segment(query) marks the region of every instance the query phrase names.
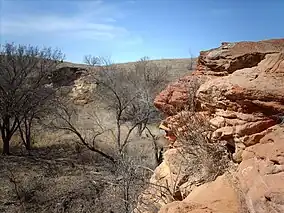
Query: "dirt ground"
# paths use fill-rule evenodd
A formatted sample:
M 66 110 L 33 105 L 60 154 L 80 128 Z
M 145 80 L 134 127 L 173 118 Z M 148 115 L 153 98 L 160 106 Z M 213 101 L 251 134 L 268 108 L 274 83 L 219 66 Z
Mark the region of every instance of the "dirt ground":
M 11 146 L 11 156 L 0 156 L 0 212 L 11 213 L 73 213 L 78 212 L 86 213 L 121 212 L 123 202 L 117 199 L 118 190 L 109 183 L 119 178 L 114 165 L 106 159 L 82 146 L 79 146 L 75 137 L 68 131 L 55 131 L 39 129 L 35 132 L 33 149 L 29 154 L 23 147 L 18 144 L 19 138 L 15 137 Z M 128 147 L 128 153 L 134 157 L 138 157 L 142 165 L 154 169 L 155 165 L 152 140 L 144 135 L 141 138 L 134 133 L 131 137 L 131 141 Z M 111 135 L 104 135 L 97 145 L 102 150 L 112 155 L 114 147 L 114 143 L 111 139 Z M 83 108 L 80 117 L 80 121 L 85 128 L 89 128 L 93 125 L 92 120 L 89 115 L 89 108 Z M 114 126 L 111 121 L 111 113 L 101 110 L 99 115 L 103 117 L 102 122 L 110 128 Z M 157 134 L 157 125 L 152 125 L 153 133 Z M 124 125 L 122 135 L 125 136 L 128 127 Z
M 53 144 L 37 144 L 35 149 L 29 153 L 17 147 L 12 150 L 13 156 L 0 156 L 0 212 L 11 213 L 29 213 L 72 212 L 119 212 L 121 202 L 118 202 L 115 197 L 110 197 L 110 185 L 106 182 L 115 180 L 117 176 L 115 169 L 112 163 L 97 154 L 77 145 L 65 135 L 65 139 L 60 138 L 57 134 L 57 140 L 53 141 Z M 136 149 L 140 150 L 141 159 L 144 159 L 146 166 L 153 167 L 153 160 L 151 152 L 151 140 L 143 138 L 139 140 L 137 138 L 134 146 L 130 148 L 134 154 Z M 145 152 L 141 152 L 144 148 Z
M 108 163 L 98 157 L 86 151 L 77 154 L 72 145 L 59 144 L 47 147 L 42 147 L 32 151 L 31 156 L 22 154 L 19 156 L 1 156 L 0 161 L 1 166 L 0 179 L 1 183 L 0 198 L 0 212 L 75 212 L 96 212 L 93 208 L 98 202 L 101 187 L 93 182 L 97 176 L 102 174 L 106 176 L 112 175 L 108 167 Z

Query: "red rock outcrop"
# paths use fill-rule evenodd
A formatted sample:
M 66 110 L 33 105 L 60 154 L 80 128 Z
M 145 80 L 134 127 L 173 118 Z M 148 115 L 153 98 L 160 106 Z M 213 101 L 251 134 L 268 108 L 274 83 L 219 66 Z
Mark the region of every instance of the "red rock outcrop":
M 199 83 L 196 81 L 203 81 L 204 76 L 199 76 L 195 77 L 191 76 L 187 76 L 178 80 L 178 81 L 168 85 L 166 89 L 161 92 L 155 99 L 154 104 L 158 109 L 167 115 L 173 115 L 185 109 L 186 106 L 188 105 L 190 85 L 195 85 L 192 89 L 192 90 L 196 90 L 198 89 L 196 84 Z
M 230 213 L 239 213 L 238 195 L 232 184 L 229 176 L 224 175 L 217 178 L 215 182 L 207 183 L 195 188 L 183 201 L 176 201 L 169 204 L 161 208 L 160 213 Z
M 240 186 L 244 195 L 249 212 L 265 213 L 272 212 L 284 212 L 284 125 L 280 126 L 271 127 L 269 133 L 259 140 L 259 143 L 247 148 L 243 153 L 243 159 L 238 168 L 237 176 L 240 183 Z
M 195 74 L 201 74 L 218 76 L 222 76 L 230 74 L 237 70 L 245 68 L 250 68 L 255 66 L 264 59 L 265 55 L 273 53 L 278 53 L 283 51 L 283 47 L 284 39 L 272 39 L 256 42 L 248 42 L 248 41 L 232 43 L 230 42 L 223 42 L 221 46 L 217 48 L 206 51 L 201 51 L 199 56 L 198 61 L 197 69 Z
M 193 75 L 208 81 L 203 85 L 199 93 L 198 97 L 201 102 L 210 106 L 214 104 L 218 104 L 217 108 L 223 108 L 231 103 L 228 107 L 232 108 L 236 111 L 240 107 L 244 110 L 254 110 L 259 108 L 272 109 L 279 111 L 284 109 L 281 103 L 284 99 L 284 95 L 283 91 L 284 85 L 281 83 L 283 79 L 284 57 L 284 39 L 276 39 L 256 42 L 223 43 L 221 47 L 206 51 L 202 51 L 198 59 L 197 68 Z M 155 106 L 163 112 L 170 115 L 175 114 L 184 108 L 188 101 L 188 96 L 189 86 L 192 82 L 192 76 L 187 76 L 174 83 L 170 84 L 167 88 L 158 95 L 155 100 Z M 224 102 L 218 103 L 214 98 L 220 99 L 225 98 Z M 222 78 L 219 76 L 226 76 L 228 77 Z M 209 102 L 214 101 L 214 103 Z
M 212 108 L 217 108 L 226 110 L 230 110 L 252 114 L 253 113 L 261 113 L 267 115 L 277 114 L 278 113 L 283 112 L 284 108 L 283 101 L 284 103 L 284 86 L 283 82 L 284 72 L 284 53 L 268 53 L 256 66 L 249 68 L 245 68 L 234 71 L 234 73 L 224 77 L 216 78 L 203 84 L 200 88 L 197 95 L 200 102 L 202 103 L 203 107 Z
M 169 116 L 165 121 L 168 127 L 183 130 L 185 125 L 180 120 L 184 115 L 184 111 L 190 109 L 193 96 L 189 94 L 196 79 L 201 79 L 202 83 L 195 95 L 197 113 L 205 116 L 213 130 L 209 140 L 213 143 L 228 144 L 237 169 L 230 169 L 230 172 L 237 181 L 237 189 L 229 182 L 229 187 L 236 189 L 232 197 L 232 207 L 225 208 L 227 200 L 222 196 L 228 188 L 221 184 L 217 191 L 214 187 L 220 179 L 211 182 L 204 193 L 199 195 L 198 199 L 193 196 L 194 192 L 188 191 L 189 195 L 185 199 L 168 204 L 161 208 L 161 213 L 194 212 L 210 212 L 214 213 L 229 212 L 237 212 L 242 208 L 251 213 L 284 212 L 284 125 L 284 68 L 284 39 L 275 39 L 257 42 L 250 42 L 222 43 L 221 47 L 201 52 L 198 61 L 196 71 L 175 83 L 170 85 L 155 98 L 155 106 Z M 217 203 L 221 203 L 223 208 L 214 206 Z M 162 173 L 159 169 L 155 173 Z

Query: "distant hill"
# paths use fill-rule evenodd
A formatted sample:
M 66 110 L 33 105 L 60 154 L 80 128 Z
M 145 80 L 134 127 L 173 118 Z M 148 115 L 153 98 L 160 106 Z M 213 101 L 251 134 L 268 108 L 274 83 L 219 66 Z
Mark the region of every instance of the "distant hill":
M 170 70 L 170 74 L 169 78 L 174 79 L 176 79 L 185 75 L 191 71 L 189 68 L 191 61 L 193 66 L 192 71 L 195 68 L 197 59 L 196 58 L 190 59 L 192 58 L 183 58 L 179 59 L 167 59 L 153 60 L 149 60 L 155 63 L 160 67 L 164 67 L 168 66 L 172 68 Z M 60 64 L 59 63 L 58 68 L 68 67 L 73 68 L 84 69 L 88 69 L 91 67 L 85 64 L 79 64 L 68 62 L 64 62 Z M 121 63 L 115 64 L 119 67 L 127 69 L 133 68 L 136 62 L 129 62 L 127 63 Z

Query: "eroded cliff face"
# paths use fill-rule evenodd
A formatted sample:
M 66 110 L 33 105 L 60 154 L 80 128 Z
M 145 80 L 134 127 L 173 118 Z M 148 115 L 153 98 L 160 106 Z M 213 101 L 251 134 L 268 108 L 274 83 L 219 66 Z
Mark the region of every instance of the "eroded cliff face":
M 89 103 L 93 101 L 93 93 L 97 85 L 91 80 L 92 78 L 90 74 L 94 69 L 89 66 L 83 65 L 79 65 L 68 63 L 63 63 L 58 66 L 53 72 L 49 79 L 53 86 L 57 88 L 60 88 L 60 92 L 62 96 L 67 97 L 71 100 L 73 104 L 78 105 L 84 105 Z
M 151 196 L 143 195 L 146 200 L 162 213 L 171 213 L 184 212 L 188 213 L 207 212 L 217 213 L 234 212 L 264 213 L 273 212 L 284 212 L 284 80 L 284 38 L 255 42 L 224 43 L 218 48 L 201 52 L 199 57 L 196 72 L 168 86 L 155 100 L 155 106 L 168 116 L 166 122 L 169 128 L 177 127 L 182 130 L 184 125 L 179 118 L 184 117 L 184 113 L 189 109 L 190 89 L 194 78 L 202 79 L 202 83 L 196 94 L 197 106 L 194 113 L 204 115 L 212 129 L 211 133 L 208 137 L 210 142 L 222 146 L 226 145 L 231 156 L 231 163 L 225 173 L 220 175 L 215 181 L 202 180 L 203 174 L 201 169 L 194 175 L 188 175 L 186 169 L 180 169 L 177 173 L 177 167 L 183 161 L 178 159 L 179 140 L 165 153 L 164 162 L 156 169 L 151 181 L 154 185 L 174 187 L 179 186 L 176 197 L 165 200 L 166 194 L 157 189 L 151 189 Z M 173 182 L 175 176 L 182 180 Z M 191 164 L 187 169 L 195 167 Z M 155 210 L 146 210 L 151 213 Z

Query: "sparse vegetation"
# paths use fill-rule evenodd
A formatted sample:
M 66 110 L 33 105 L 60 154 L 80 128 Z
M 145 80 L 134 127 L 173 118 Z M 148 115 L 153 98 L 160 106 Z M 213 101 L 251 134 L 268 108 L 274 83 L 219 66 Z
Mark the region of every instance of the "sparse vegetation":
M 2 210 L 26 212 L 121 212 L 130 213 L 135 209 L 139 194 L 150 184 L 149 179 L 153 172 L 153 168 L 161 163 L 163 148 L 157 144 L 158 137 L 150 125 L 159 123 L 161 116 L 153 104 L 154 98 L 169 82 L 171 66 L 159 66 L 145 57 L 128 68 L 111 63 L 108 59 L 89 55 L 84 58 L 84 62 L 90 66 L 85 71 L 89 81 L 96 85 L 93 97 L 95 106 L 88 114 L 88 121 L 90 125 L 80 118 L 83 109 L 75 105 L 68 95 L 69 89 L 64 87 L 73 86 L 67 82 L 77 80 L 73 76 L 61 78 L 62 88 L 57 83 L 57 76 L 65 73 L 56 73 L 57 66 L 63 59 L 63 54 L 58 50 L 21 45 L 7 44 L 1 47 L 1 77 L 0 81 L 1 121 L 0 127 L 3 144 L 3 154 L 10 154 L 10 144 L 17 138 L 29 153 L 29 157 L 20 152 L 20 156 L 2 157 L 0 161 L 5 162 L 1 172 L 5 175 L 0 177 L 9 187 L 5 188 L 5 192 L 12 195 L 9 200 L 5 200 L 1 205 L 13 206 Z M 45 182 L 54 181 L 64 177 L 68 174 L 71 180 L 68 184 L 79 184 L 78 188 L 74 187 L 65 188 L 57 194 L 47 194 L 48 188 Z M 100 109 L 102 105 L 108 113 L 114 114 L 113 120 L 106 123 L 100 119 Z M 174 200 L 179 188 L 169 189 L 165 186 L 161 186 Z M 137 138 L 149 142 L 136 150 L 131 150 L 136 146 Z M 44 134 L 61 135 L 47 141 L 39 136 Z M 149 159 L 144 159 L 142 152 L 147 145 L 152 152 L 146 151 Z M 37 146 L 32 150 L 33 138 L 38 138 Z M 9 162 L 16 164 L 21 170 L 17 168 L 9 168 Z M 27 168 L 35 168 L 34 175 Z M 149 139 L 143 139 L 143 134 L 147 135 Z M 61 67 L 59 72 L 65 72 Z M 26 174 L 25 180 L 21 177 Z M 92 192 L 85 189 L 87 186 Z M 50 140 L 54 140 L 49 146 Z M 104 201 L 108 198 L 108 204 Z
M 216 143 L 212 143 L 210 139 L 214 129 L 212 127 L 209 122 L 209 115 L 198 111 L 198 103 L 196 100 L 196 94 L 199 88 L 203 81 L 204 80 L 194 76 L 190 76 L 192 77 L 188 83 L 188 101 L 187 108 L 182 111 L 176 116 L 175 121 L 179 125 L 172 126 L 171 130 L 181 145 L 180 150 L 181 155 L 182 155 L 190 159 L 190 160 L 194 165 L 194 172 L 191 168 L 191 173 L 200 171 L 205 170 L 204 174 L 207 176 L 202 178 L 207 181 L 212 181 L 218 176 L 224 173 L 228 167 L 229 158 L 229 154 L 227 148 L 220 145 Z
M 57 86 L 57 79 L 55 71 L 63 56 L 61 52 L 50 48 L 42 49 L 31 46 L 8 44 L 1 46 L 1 79 L 0 83 L 1 89 L 1 127 L 3 146 L 3 154 L 10 154 L 10 144 L 17 138 L 26 149 L 30 151 L 35 137 L 31 134 L 36 132 L 36 136 L 49 132 L 61 132 L 66 135 L 69 131 L 74 135 L 68 143 L 64 142 L 58 144 L 58 148 L 65 146 L 74 146 L 74 151 L 68 151 L 70 157 L 53 157 L 46 159 L 50 152 L 41 155 L 41 148 L 47 151 L 51 148 L 45 142 L 40 140 L 28 156 L 18 158 L 28 162 L 30 166 L 35 168 L 39 175 L 36 179 L 30 173 L 24 181 L 16 168 L 9 169 L 6 163 L 3 169 L 3 181 L 8 177 L 11 193 L 15 195 L 15 200 L 11 201 L 7 200 L 3 205 L 21 205 L 21 212 L 38 211 L 45 211 L 44 209 L 65 211 L 70 208 L 72 196 L 67 194 L 58 207 L 48 207 L 43 204 L 47 198 L 42 193 L 47 190 L 42 180 L 49 178 L 43 173 L 46 164 L 49 169 L 49 175 L 57 173 L 52 167 L 62 166 L 67 163 L 68 170 L 81 166 L 85 168 L 86 160 L 78 162 L 71 160 L 73 155 L 78 155 L 79 159 L 87 159 L 82 153 L 88 151 L 91 158 L 92 152 L 104 158 L 108 159 L 110 163 L 105 162 L 101 164 L 109 169 L 107 176 L 99 177 L 95 182 L 99 184 L 93 188 L 101 190 L 95 195 L 113 197 L 113 205 L 107 209 L 101 197 L 96 207 L 101 210 L 95 212 L 107 212 L 115 210 L 121 212 L 132 212 L 135 207 L 137 197 L 145 185 L 152 171 L 138 153 L 132 154 L 131 148 L 128 147 L 135 137 L 141 137 L 146 127 L 154 142 L 156 136 L 148 125 L 156 122 L 160 119 L 158 111 L 153 107 L 153 100 L 155 96 L 168 82 L 169 67 L 160 67 L 144 58 L 137 62 L 132 69 L 122 68 L 110 63 L 106 59 L 89 56 L 85 58 L 85 62 L 94 67 L 94 71 L 88 73 L 92 82 L 97 85 L 94 97 L 98 103 L 104 103 L 109 112 L 114 112 L 114 128 L 105 125 L 99 118 L 97 109 L 93 109 L 93 114 L 89 117 L 93 124 L 92 128 L 88 128 L 79 122 L 80 110 L 69 100 L 67 87 L 73 84 L 63 83 L 62 92 L 59 84 Z M 89 177 L 80 181 L 94 181 L 95 179 L 89 175 L 89 169 L 83 169 L 80 174 Z M 104 149 L 98 144 L 109 143 L 114 138 L 113 148 L 109 149 Z M 83 209 L 92 209 L 86 200 Z M 76 80 L 72 77 L 61 79 L 61 81 Z M 17 156 L 6 160 L 16 162 Z M 35 199 L 40 205 L 33 207 Z M 89 166 L 97 163 L 86 161 Z M 153 156 L 157 150 L 153 148 Z M 41 196 L 36 200 L 36 194 Z
M 209 123 L 206 119 L 206 115 L 198 114 L 194 114 L 187 111 L 184 111 L 180 113 L 178 120 L 180 127 L 175 127 L 172 129 L 177 138 L 182 145 L 180 151 L 181 155 L 186 156 L 194 163 L 194 170 L 199 171 L 204 170 L 206 175 L 203 179 L 209 181 L 215 180 L 216 177 L 224 173 L 228 167 L 229 158 L 229 154 L 227 151 L 225 146 L 223 147 L 219 144 L 210 142 L 210 136 L 212 133 L 212 129 Z M 191 172 L 195 172 L 191 170 Z
M 27 149 L 31 149 L 31 128 L 33 121 L 41 114 L 39 114 L 54 93 L 53 88 L 48 86 L 48 78 L 58 62 L 63 58 L 63 54 L 60 51 L 49 48 L 45 48 L 41 49 L 37 47 L 23 45 L 7 44 L 0 46 L 0 127 L 3 144 L 3 154 L 9 154 L 10 150 L 10 140 L 17 130 L 19 130 L 23 141 Z
M 63 102 L 67 100 L 60 100 L 62 101 L 57 101 L 53 112 L 53 117 L 51 120 L 50 127 L 56 130 L 64 130 L 69 131 L 75 135 L 78 139 L 79 146 L 80 145 L 84 146 L 87 148 L 92 151 L 97 153 L 114 163 L 115 163 L 115 159 L 111 155 L 104 152 L 99 149 L 96 144 L 97 141 L 99 136 L 105 133 L 107 130 L 104 129 L 96 118 L 94 120 L 94 125 L 92 129 L 88 129 L 80 127 L 77 126 L 78 117 L 78 113 L 75 108 L 71 105 L 65 102 Z
M 101 59 L 101 69 L 93 74 L 94 81 L 97 85 L 96 99 L 106 102 L 108 109 L 115 112 L 116 130 L 115 139 L 116 137 L 116 144 L 120 153 L 124 152 L 126 147 L 129 142 L 129 138 L 132 132 L 136 129 L 140 137 L 148 124 L 158 120 L 159 118 L 159 113 L 153 104 L 154 98 L 167 82 L 167 78 L 169 67 L 162 68 L 158 67 L 147 60 L 147 58 L 144 58 L 137 62 L 134 70 L 128 70 L 120 69 L 115 65 L 111 64 L 108 60 Z M 129 130 L 123 139 L 121 135 L 121 126 L 126 123 L 128 124 Z M 87 61 L 95 61 L 95 59 L 90 59 Z
M 189 71 L 193 71 L 194 67 L 194 60 L 193 55 L 189 49 L 190 59 L 189 63 L 187 67 L 187 68 Z

